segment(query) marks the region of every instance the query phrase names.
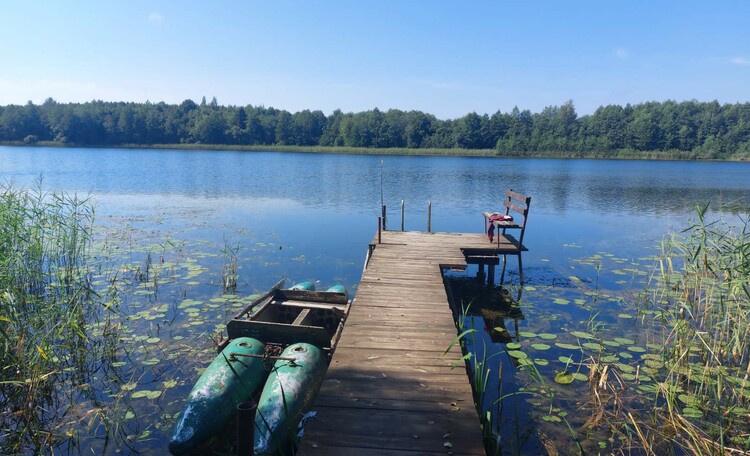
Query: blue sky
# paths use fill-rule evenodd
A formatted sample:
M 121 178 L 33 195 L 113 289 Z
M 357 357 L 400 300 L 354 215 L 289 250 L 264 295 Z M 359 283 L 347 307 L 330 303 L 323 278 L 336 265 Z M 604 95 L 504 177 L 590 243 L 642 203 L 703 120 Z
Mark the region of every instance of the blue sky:
M 487 113 L 511 110 L 514 106 L 535 111 L 573 99 L 579 114 L 591 114 L 599 105 L 694 99 L 727 103 L 750 101 L 750 1 L 444 1 L 438 0 L 322 1 L 42 1 L 0 0 L 0 104 L 42 103 L 48 96 L 62 102 L 95 100 L 178 103 L 186 99 L 217 98 L 220 104 L 271 106 L 286 110 L 319 109 L 328 114 L 338 107 L 346 112 L 392 108 L 430 112 L 441 118 L 456 118 L 470 112 Z

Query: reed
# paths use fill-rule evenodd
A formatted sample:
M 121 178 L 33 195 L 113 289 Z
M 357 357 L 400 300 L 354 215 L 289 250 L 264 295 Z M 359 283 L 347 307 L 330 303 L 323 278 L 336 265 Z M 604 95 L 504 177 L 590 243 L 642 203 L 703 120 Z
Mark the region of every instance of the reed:
M 747 336 L 750 332 L 750 233 L 746 218 L 733 225 L 708 220 L 708 205 L 698 208 L 697 221 L 682 232 L 665 241 L 650 289 L 643 298 L 654 319 L 643 318 L 644 337 L 648 340 L 659 341 L 663 347 L 658 359 L 651 359 L 653 384 L 638 386 L 638 379 L 627 381 L 612 366 L 592 360 L 590 382 L 595 405 L 592 417 L 596 417 L 596 424 L 603 421 L 629 450 L 637 448 L 650 454 L 746 454 L 750 449 L 750 340 Z
M 71 405 L 65 400 L 78 401 L 82 395 L 73 393 L 75 386 L 86 382 L 87 375 L 101 351 L 92 349 L 87 328 L 99 296 L 92 290 L 90 273 L 87 264 L 94 213 L 93 207 L 75 195 L 46 193 L 39 182 L 34 190 L 16 190 L 10 184 L 0 185 L 0 367 L 0 427 L 4 436 L 0 441 L 0 453 L 13 454 L 31 449 L 45 453 L 56 444 L 61 417 Z M 104 321 L 105 329 L 113 329 Z

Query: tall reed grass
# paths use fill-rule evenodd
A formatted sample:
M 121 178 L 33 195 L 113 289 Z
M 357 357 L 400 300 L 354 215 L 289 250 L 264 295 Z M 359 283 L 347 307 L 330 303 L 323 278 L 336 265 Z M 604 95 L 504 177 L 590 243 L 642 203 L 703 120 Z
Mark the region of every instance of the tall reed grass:
M 62 416 L 75 398 L 65 396 L 75 394 L 76 387 L 86 383 L 87 375 L 96 356 L 86 332 L 98 299 L 91 286 L 91 276 L 87 263 L 94 213 L 92 206 L 75 195 L 46 193 L 39 182 L 35 190 L 16 189 L 10 184 L 0 185 L 0 434 L 0 453 L 11 454 L 26 452 L 31 448 L 34 452 L 46 453 L 55 445 Z

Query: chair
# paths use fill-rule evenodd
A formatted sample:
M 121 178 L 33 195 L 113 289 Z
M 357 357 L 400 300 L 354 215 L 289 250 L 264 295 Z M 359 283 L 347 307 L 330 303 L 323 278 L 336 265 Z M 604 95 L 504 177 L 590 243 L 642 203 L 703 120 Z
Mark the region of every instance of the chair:
M 501 284 L 503 279 L 506 265 L 506 255 L 518 255 L 520 283 L 523 284 L 523 274 L 521 252 L 529 250 L 523 246 L 523 242 L 528 215 L 530 206 L 531 198 L 513 191 L 513 189 L 508 189 L 505 193 L 505 197 L 502 203 L 505 208 L 505 214 L 495 212 L 485 211 L 482 213 L 484 218 L 485 234 L 494 237 L 494 231 L 497 230 L 497 242 L 498 254 L 503 255 L 503 267 L 501 275 Z M 513 229 L 521 230 L 517 240 L 509 234 L 506 234 L 506 230 L 515 230 Z M 501 248 L 501 241 L 508 244 Z

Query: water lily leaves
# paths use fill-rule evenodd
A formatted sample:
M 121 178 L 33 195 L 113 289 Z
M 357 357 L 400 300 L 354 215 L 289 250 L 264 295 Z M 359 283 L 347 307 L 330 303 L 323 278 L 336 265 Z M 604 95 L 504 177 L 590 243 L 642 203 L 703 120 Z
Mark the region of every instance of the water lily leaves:
M 603 344 L 610 347 L 620 347 L 622 344 L 616 341 L 610 340 L 605 340 L 601 342 Z
M 696 408 L 690 407 L 686 407 L 682 409 L 682 411 L 683 415 L 688 418 L 700 418 L 703 416 L 703 412 L 700 410 Z
M 631 345 L 636 344 L 634 343 L 636 342 L 631 339 L 619 337 L 615 337 L 614 340 L 619 343 L 625 345 Z
M 123 391 L 130 391 L 134 390 L 137 386 L 137 383 L 133 382 L 128 382 L 128 383 L 121 385 L 120 389 Z
M 519 333 L 520 336 L 526 338 L 533 338 L 537 336 L 537 334 L 533 332 L 523 331 Z
M 542 333 L 538 335 L 541 339 L 548 340 L 553 340 L 557 338 L 557 335 L 549 333 Z
M 534 358 L 534 363 L 540 366 L 547 366 L 549 363 L 549 361 L 545 359 L 538 358 Z
M 557 359 L 561 362 L 567 364 L 571 364 L 575 362 L 573 359 L 567 356 L 561 356 Z
M 158 364 L 160 361 L 160 359 L 156 358 L 151 358 L 142 361 L 141 364 L 148 366 Z
M 555 375 L 554 380 L 557 383 L 563 385 L 567 385 L 573 383 L 574 379 L 574 377 L 572 373 L 565 371 L 561 372 L 559 372 Z M 556 420 L 559 421 L 559 418 Z
M 553 303 L 560 305 L 566 305 L 570 303 L 571 302 L 567 299 L 561 298 L 555 298 L 554 300 L 553 298 Z
M 535 343 L 537 344 L 532 344 L 531 346 L 533 349 L 542 351 L 547 350 L 551 347 L 550 346 L 546 344 L 540 343 Z
M 508 342 L 506 345 L 507 348 L 511 350 L 516 350 L 522 347 L 520 343 L 511 342 Z
M 522 359 L 527 358 L 527 354 L 521 351 L 517 350 L 510 350 L 506 353 L 512 357 L 518 359 Z
M 570 334 L 578 338 L 587 339 L 594 339 L 595 337 L 591 334 L 586 332 L 580 331 L 571 331 Z
M 559 343 L 555 343 L 555 347 L 556 346 L 563 349 L 580 350 L 580 346 L 566 343 L 561 343 L 557 342 Z
M 608 355 L 601 358 L 601 360 L 602 362 L 611 363 L 615 362 L 619 360 L 619 357 L 615 355 Z
M 627 347 L 628 350 L 633 352 L 640 353 L 646 352 L 646 349 L 642 347 L 633 345 L 634 346 L 631 346 Z
M 580 381 L 584 381 L 584 382 L 588 381 L 588 377 L 584 374 L 579 372 L 576 372 L 572 374 L 572 375 L 574 379 Z
M 543 420 L 549 422 L 561 422 L 561 418 L 557 416 L 553 415 L 546 415 L 542 417 Z M 572 379 L 571 382 L 572 384 Z
M 134 392 L 131 396 L 131 398 L 142 398 L 155 399 L 161 396 L 162 392 L 161 391 L 151 390 L 141 390 Z
M 602 350 L 604 347 L 600 344 L 593 342 L 587 342 L 582 344 L 582 347 L 587 348 L 591 350 L 598 351 Z
M 150 344 L 154 344 L 159 342 L 161 339 L 158 337 L 151 337 L 147 339 L 146 338 L 146 342 Z

